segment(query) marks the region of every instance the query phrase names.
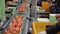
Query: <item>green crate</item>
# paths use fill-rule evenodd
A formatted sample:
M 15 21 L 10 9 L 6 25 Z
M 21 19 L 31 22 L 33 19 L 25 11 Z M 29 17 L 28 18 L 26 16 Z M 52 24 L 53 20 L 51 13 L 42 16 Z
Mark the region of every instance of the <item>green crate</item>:
M 56 22 L 57 20 L 56 21 L 56 16 L 51 16 L 50 14 L 50 21 L 52 22 Z

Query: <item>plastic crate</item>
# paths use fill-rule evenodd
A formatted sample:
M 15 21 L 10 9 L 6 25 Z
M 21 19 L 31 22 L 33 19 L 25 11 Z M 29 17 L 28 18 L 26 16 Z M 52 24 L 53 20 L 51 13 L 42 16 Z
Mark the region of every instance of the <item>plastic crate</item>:
M 19 34 L 22 34 L 23 28 L 24 26 L 25 28 L 24 24 L 25 26 L 26 15 L 22 14 L 16 14 L 12 16 L 6 24 L 5 23 L 3 34 L 5 32 L 7 28 L 11 23 L 11 22 L 14 17 L 14 16 L 18 15 L 19 16 L 23 15 L 24 17 L 23 22 L 22 20 L 22 25 L 23 25 Z
M 50 7 L 48 2 L 43 1 L 42 4 L 42 8 L 46 10 L 45 11 L 46 13 L 50 13 L 50 11 L 49 7 Z
M 42 23 L 44 22 L 33 22 L 32 27 L 32 34 L 37 34 L 42 31 L 45 31 L 46 29 L 46 25 L 47 25 L 51 24 L 47 22 Z
M 53 23 L 57 23 L 56 16 L 55 18 L 56 14 L 50 14 L 50 21 Z

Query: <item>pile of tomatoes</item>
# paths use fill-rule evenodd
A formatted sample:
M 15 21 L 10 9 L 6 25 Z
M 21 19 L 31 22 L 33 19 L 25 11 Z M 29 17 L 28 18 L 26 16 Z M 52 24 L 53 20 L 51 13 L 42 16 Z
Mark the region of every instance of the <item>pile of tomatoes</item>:
M 24 16 L 20 16 L 16 15 L 13 19 L 12 22 L 8 27 L 4 34 L 19 34 L 22 27 L 22 23 Z
M 25 12 L 26 10 L 26 4 L 22 4 L 21 7 L 18 8 L 18 11 L 21 12 Z
M 26 2 L 28 2 L 28 0 L 23 0 Z

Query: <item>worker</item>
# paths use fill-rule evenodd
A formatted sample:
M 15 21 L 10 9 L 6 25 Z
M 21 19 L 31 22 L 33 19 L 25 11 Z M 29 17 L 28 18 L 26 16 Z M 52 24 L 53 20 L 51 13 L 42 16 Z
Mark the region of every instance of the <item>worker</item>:
M 60 13 L 60 0 L 59 0 L 55 3 L 57 3 L 56 7 L 57 9 L 57 13 Z
M 50 6 L 50 13 L 55 13 L 56 14 L 57 13 L 56 4 L 55 2 L 52 2 L 52 6 Z
M 48 27 L 46 30 L 47 34 L 60 34 L 59 31 L 60 33 L 60 23 L 59 21 L 56 25 Z
M 42 0 L 37 0 L 37 6 L 41 6 Z

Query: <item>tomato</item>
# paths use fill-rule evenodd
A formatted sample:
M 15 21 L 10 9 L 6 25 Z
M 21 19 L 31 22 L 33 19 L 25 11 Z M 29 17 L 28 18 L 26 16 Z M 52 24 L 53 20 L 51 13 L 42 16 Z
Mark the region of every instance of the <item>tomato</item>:
M 8 31 L 12 33 L 14 30 L 12 26 L 10 26 L 7 28 L 7 32 Z
M 11 26 L 15 26 L 14 27 L 19 23 L 15 22 L 11 24 L 13 25 Z
M 20 27 L 16 27 L 16 32 L 20 33 L 18 32 L 20 32 Z
M 13 20 L 11 25 L 14 26 L 15 26 L 19 23 L 15 20 L 17 19 Z
M 21 19 L 23 19 L 25 17 L 22 15 L 18 17 Z
M 16 29 L 17 26 L 13 27 L 13 30 L 17 30 Z
M 22 19 L 17 19 L 18 24 L 19 23 L 22 22 Z
M 4 34 L 13 34 L 8 31 L 5 31 L 7 32 L 4 32 Z
M 16 21 L 16 19 L 14 19 L 13 18 L 12 23 L 15 23 Z
M 28 0 L 23 0 L 26 2 L 28 2 Z
M 18 11 L 21 12 L 25 12 L 26 9 L 25 6 L 22 5 L 22 7 L 18 8 Z
M 15 18 L 16 19 L 20 16 L 16 15 Z
M 15 31 L 11 32 L 14 34 L 18 34 L 19 33 Z
M 22 4 L 22 7 L 25 9 L 26 8 L 26 4 Z
M 18 23 L 20 24 L 20 27 L 22 27 L 22 22 Z
M 9 25 L 7 29 L 8 30 L 12 29 L 11 25 L 10 27 Z
M 21 12 L 22 12 L 22 7 L 18 8 L 18 11 Z
M 17 26 L 22 27 L 22 22 L 21 22 L 17 24 Z
M 4 34 L 7 34 L 7 32 L 4 32 Z
M 6 32 L 3 33 L 6 34 Z
M 23 12 L 27 11 L 25 10 L 27 9 L 23 9 Z

